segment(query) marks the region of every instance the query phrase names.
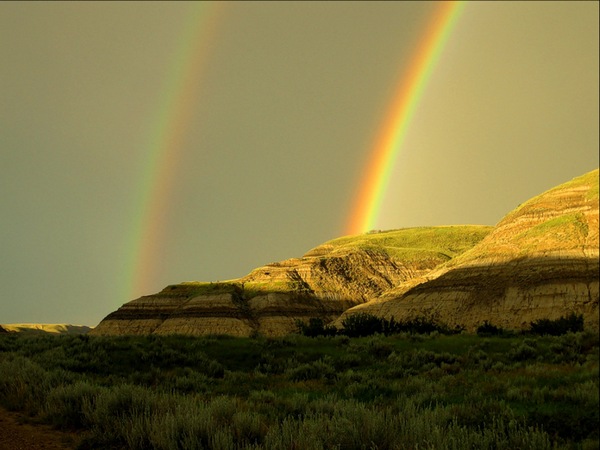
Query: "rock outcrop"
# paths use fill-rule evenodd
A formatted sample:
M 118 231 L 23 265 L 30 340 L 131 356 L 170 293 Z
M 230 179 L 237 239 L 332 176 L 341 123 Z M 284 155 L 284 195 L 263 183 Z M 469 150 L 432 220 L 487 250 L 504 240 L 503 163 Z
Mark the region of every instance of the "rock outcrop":
M 344 315 L 364 312 L 384 317 L 394 317 L 400 320 L 418 316 L 431 316 L 450 325 L 460 325 L 472 330 L 486 320 L 498 326 L 513 329 L 527 328 L 532 321 L 544 318 L 555 319 L 570 313 L 582 314 L 587 327 L 598 329 L 599 275 L 599 248 L 598 169 L 546 192 L 524 203 L 505 217 L 488 236 L 470 250 L 431 271 L 423 277 L 414 279 L 384 293 L 379 299 L 350 309 Z
M 270 264 L 259 268 L 242 278 L 225 282 L 209 283 L 191 282 L 168 286 L 160 292 L 131 301 L 106 317 L 90 334 L 97 335 L 134 334 L 185 334 L 192 335 L 223 334 L 246 336 L 257 333 L 269 336 L 283 335 L 297 330 L 296 321 L 316 317 L 332 321 L 348 308 L 361 304 L 400 284 L 423 275 L 432 269 L 471 248 L 491 231 L 491 226 L 453 226 L 404 229 L 335 239 L 313 249 L 301 257 Z

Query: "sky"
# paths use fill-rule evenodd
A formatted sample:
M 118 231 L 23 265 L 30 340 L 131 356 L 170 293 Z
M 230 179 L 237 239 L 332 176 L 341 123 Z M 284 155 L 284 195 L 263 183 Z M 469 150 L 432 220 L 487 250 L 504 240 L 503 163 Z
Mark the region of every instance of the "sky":
M 73 323 L 93 326 L 125 302 L 183 281 L 220 281 L 240 277 L 261 265 L 301 255 L 321 243 L 346 234 L 367 167 L 395 93 L 412 64 L 429 23 L 440 5 L 434 2 L 0 2 L 0 323 Z M 599 2 L 468 2 L 462 7 L 425 84 L 392 165 L 374 224 L 375 229 L 461 224 L 496 224 L 505 214 L 534 195 L 598 167 L 599 133 Z

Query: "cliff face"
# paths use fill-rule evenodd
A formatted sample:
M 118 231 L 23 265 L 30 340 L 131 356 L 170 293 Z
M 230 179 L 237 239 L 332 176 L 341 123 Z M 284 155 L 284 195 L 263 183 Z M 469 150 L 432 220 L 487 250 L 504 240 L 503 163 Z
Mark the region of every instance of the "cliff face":
M 482 226 L 460 226 L 406 229 L 342 238 L 330 241 L 310 251 L 301 258 L 294 258 L 260 267 L 244 277 L 226 282 L 212 283 L 192 282 L 169 286 L 159 293 L 133 300 L 107 316 L 91 333 L 96 335 L 131 334 L 187 334 L 192 335 L 225 334 L 245 337 L 256 332 L 270 336 L 283 335 L 296 330 L 296 321 L 316 317 L 331 321 L 348 308 L 366 302 L 394 286 L 425 274 L 433 268 L 472 247 L 490 232 L 491 228 Z
M 487 320 L 496 325 L 512 329 L 527 328 L 531 321 L 543 318 L 555 319 L 573 312 L 584 315 L 586 326 L 598 328 L 599 273 L 598 202 L 598 169 L 546 192 L 521 205 L 505 217 L 486 238 L 470 250 L 440 266 L 423 277 L 389 290 L 376 301 L 350 309 L 346 314 L 361 312 L 400 319 L 423 315 L 431 315 L 451 325 L 461 325 L 471 330 Z

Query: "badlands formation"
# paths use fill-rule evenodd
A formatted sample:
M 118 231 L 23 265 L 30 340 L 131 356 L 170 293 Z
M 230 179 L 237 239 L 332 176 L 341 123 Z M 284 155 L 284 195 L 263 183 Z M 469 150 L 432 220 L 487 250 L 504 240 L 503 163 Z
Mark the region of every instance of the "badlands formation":
M 214 283 L 191 282 L 168 286 L 160 292 L 131 301 L 109 315 L 90 333 L 96 335 L 141 334 L 185 334 L 192 335 L 223 334 L 247 336 L 257 333 L 269 336 L 281 335 L 296 331 L 295 321 L 317 317 L 340 324 L 346 315 L 362 312 L 400 320 L 418 316 L 428 316 L 452 326 L 459 325 L 472 330 L 487 320 L 495 325 L 511 329 L 527 328 L 531 321 L 543 318 L 555 319 L 573 312 L 584 316 L 585 327 L 598 328 L 599 267 L 598 210 L 598 169 L 532 198 L 508 214 L 496 227 L 474 226 L 426 227 L 372 233 L 335 239 L 315 248 L 303 256 L 264 266 L 239 279 Z
M 246 336 L 257 333 L 269 336 L 283 335 L 297 330 L 296 321 L 319 317 L 330 323 L 347 309 L 376 297 L 394 286 L 423 275 L 435 267 L 472 247 L 491 231 L 491 226 L 457 226 L 407 229 L 354 236 L 335 239 L 313 249 L 300 258 L 294 258 L 260 267 L 244 277 L 226 282 L 210 283 L 191 282 L 168 286 L 160 292 L 131 301 L 109 315 L 92 331 L 91 335 L 137 334 L 188 334 L 192 335 L 223 334 Z
M 526 202 L 507 215 L 485 239 L 468 251 L 431 271 L 423 277 L 390 290 L 374 301 L 348 310 L 344 315 L 362 312 L 400 320 L 418 316 L 431 316 L 451 326 L 459 325 L 473 331 L 486 320 L 497 326 L 513 329 L 527 328 L 532 321 L 545 318 L 554 319 L 573 313 L 583 314 L 586 327 L 598 329 L 599 279 L 599 222 L 598 169 L 552 189 Z

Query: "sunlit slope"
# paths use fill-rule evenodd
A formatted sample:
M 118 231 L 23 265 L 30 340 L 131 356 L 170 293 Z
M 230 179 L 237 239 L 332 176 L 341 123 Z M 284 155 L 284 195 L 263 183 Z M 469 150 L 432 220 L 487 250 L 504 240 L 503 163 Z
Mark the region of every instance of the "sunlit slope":
M 3 324 L 0 326 L 9 332 L 16 332 L 28 334 L 86 334 L 92 329 L 88 326 L 65 324 L 48 324 L 26 323 L 21 323 L 19 324 Z
M 411 260 L 423 260 L 429 256 L 440 257 L 446 259 L 450 259 L 471 248 L 482 240 L 494 227 L 475 225 L 419 227 L 385 231 L 374 232 L 358 235 L 341 237 L 327 242 L 309 251 L 305 256 L 322 256 L 362 250 L 366 251 L 370 250 L 384 253 L 390 257 L 400 259 L 404 261 Z
M 532 198 L 505 216 L 488 236 L 471 249 L 435 269 L 422 278 L 387 292 L 376 302 L 351 309 L 346 314 L 365 312 L 388 317 L 393 316 L 399 319 L 417 315 L 432 315 L 452 325 L 462 325 L 472 329 L 487 320 L 504 327 L 525 328 L 531 321 L 543 318 L 554 319 L 572 312 L 584 315 L 587 326 L 598 328 L 598 275 L 599 271 L 598 204 L 598 170 L 594 170 Z
M 332 320 L 348 308 L 368 301 L 394 286 L 421 275 L 470 248 L 480 241 L 492 230 L 489 226 L 449 226 L 405 229 L 333 239 L 309 251 L 302 258 L 294 258 L 270 264 L 256 269 L 242 278 L 219 283 L 189 282 L 169 286 L 154 295 L 145 296 L 124 305 L 101 322 L 91 334 L 228 334 L 246 336 L 257 332 L 266 335 L 282 335 L 296 330 L 295 320 L 319 317 L 327 321 Z

